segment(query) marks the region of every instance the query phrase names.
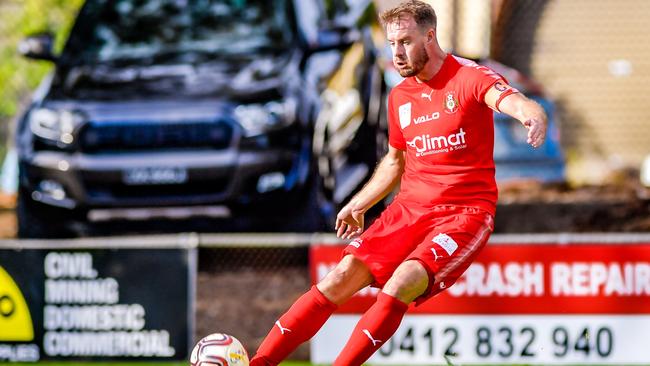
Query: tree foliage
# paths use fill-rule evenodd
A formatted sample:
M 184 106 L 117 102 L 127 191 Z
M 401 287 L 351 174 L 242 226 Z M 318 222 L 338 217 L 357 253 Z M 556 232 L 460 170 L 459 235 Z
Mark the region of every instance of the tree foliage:
M 55 52 L 61 50 L 72 26 L 74 18 L 84 0 L 5 0 L 0 2 L 0 123 L 4 123 L 19 110 L 20 101 L 35 88 L 41 80 L 53 67 L 51 63 L 44 61 L 29 61 L 18 54 L 17 49 L 18 42 L 27 35 L 45 32 L 49 32 L 55 35 Z

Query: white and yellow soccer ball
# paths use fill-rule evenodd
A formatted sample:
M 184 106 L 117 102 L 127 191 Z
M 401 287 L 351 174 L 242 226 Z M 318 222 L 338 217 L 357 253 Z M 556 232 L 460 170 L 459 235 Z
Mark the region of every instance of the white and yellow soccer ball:
M 192 350 L 190 357 L 190 366 L 249 366 L 249 360 L 247 352 L 239 340 L 230 335 L 221 333 L 213 333 L 201 339 Z

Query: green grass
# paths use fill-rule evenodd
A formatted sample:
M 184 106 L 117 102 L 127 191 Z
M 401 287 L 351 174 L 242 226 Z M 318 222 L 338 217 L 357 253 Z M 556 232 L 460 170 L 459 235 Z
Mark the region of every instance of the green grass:
M 38 365 L 55 366 L 128 366 L 187 366 L 188 364 L 184 362 L 148 362 L 144 361 L 140 362 L 70 362 L 62 362 L 42 361 L 37 363 Z M 312 364 L 306 361 L 287 361 L 280 364 L 280 366 L 312 366 Z M 0 364 L 5 365 L 25 366 L 36 365 L 33 363 L 0 363 Z
M 80 362 L 68 361 L 64 362 L 44 361 L 40 361 L 35 363 L 4 363 L 4 365 L 19 366 L 39 365 L 48 366 L 116 366 L 187 366 L 187 363 L 181 362 Z
M 184 362 L 145 362 L 147 361 L 139 362 L 80 362 L 68 361 L 64 362 L 44 361 L 40 361 L 35 363 L 6 363 L 3 365 L 22 366 L 36 365 L 51 366 L 119 366 L 187 366 L 188 364 Z
M 35 364 L 47 366 L 118 366 L 187 366 L 188 364 L 184 362 L 112 362 L 71 362 L 73 361 L 65 362 L 41 361 Z M 311 363 L 304 361 L 305 362 L 293 361 L 282 362 L 281 366 L 311 366 Z M 4 365 L 11 366 L 32 366 L 36 363 L 3 363 Z

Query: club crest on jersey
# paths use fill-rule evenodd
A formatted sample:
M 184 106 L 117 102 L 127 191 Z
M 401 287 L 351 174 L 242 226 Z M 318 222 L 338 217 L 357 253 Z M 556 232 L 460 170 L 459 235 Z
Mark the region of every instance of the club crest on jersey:
M 400 125 L 402 129 L 406 128 L 411 122 L 411 108 L 412 104 L 413 103 L 409 102 L 402 105 L 398 107 Z
M 459 106 L 458 100 L 453 91 L 450 91 L 445 94 L 444 107 L 445 112 L 449 114 L 455 113 L 458 110 Z

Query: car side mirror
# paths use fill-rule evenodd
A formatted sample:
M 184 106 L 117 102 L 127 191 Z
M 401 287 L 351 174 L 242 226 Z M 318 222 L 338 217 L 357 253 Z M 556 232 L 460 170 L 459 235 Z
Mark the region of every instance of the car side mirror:
M 28 36 L 19 42 L 18 47 L 18 52 L 25 57 L 32 59 L 39 60 L 55 61 L 56 59 L 53 53 L 53 48 L 54 38 L 52 34 L 48 33 L 37 34 Z

